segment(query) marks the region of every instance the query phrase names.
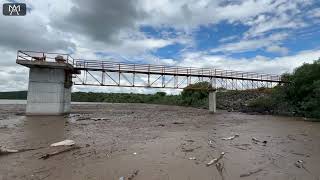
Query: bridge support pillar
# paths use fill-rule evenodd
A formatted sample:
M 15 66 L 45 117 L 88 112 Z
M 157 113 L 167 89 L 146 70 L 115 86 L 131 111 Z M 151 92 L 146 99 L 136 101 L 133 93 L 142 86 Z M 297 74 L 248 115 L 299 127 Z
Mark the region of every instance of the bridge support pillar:
M 211 113 L 215 113 L 216 111 L 216 90 L 214 89 L 212 90 L 210 90 L 209 93 L 209 112 Z
M 28 93 L 27 98 L 26 115 L 60 115 L 65 114 L 70 112 L 71 102 L 72 75 L 73 67 L 69 64 L 65 63 L 49 62 L 43 62 L 31 61 L 17 60 L 17 63 L 26 66 L 30 68 L 29 75 Z
M 71 75 L 63 69 L 47 68 L 39 68 L 33 67 L 35 68 L 30 68 L 29 77 L 29 83 L 27 100 L 26 115 L 61 115 L 70 112 L 71 94 L 71 85 L 68 86 L 65 80 L 70 78 L 66 77 Z

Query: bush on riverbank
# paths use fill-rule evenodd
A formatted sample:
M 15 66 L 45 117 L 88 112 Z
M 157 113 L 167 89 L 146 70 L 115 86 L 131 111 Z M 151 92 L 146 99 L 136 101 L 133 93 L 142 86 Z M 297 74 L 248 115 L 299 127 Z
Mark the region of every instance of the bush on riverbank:
M 208 82 L 198 82 L 200 83 L 191 84 L 185 88 L 184 89 L 181 93 L 181 100 L 179 104 L 178 105 L 190 106 L 195 107 L 204 108 L 208 108 L 208 96 L 209 92 L 208 92 L 210 85 Z
M 179 104 L 179 97 L 176 95 L 166 95 L 166 93 L 162 92 L 158 92 L 154 94 L 145 94 L 123 93 L 99 93 L 87 92 L 89 93 L 83 92 L 76 92 L 72 93 L 72 101 L 85 102 L 100 102 L 121 103 L 142 103 L 159 104 L 163 104 L 174 105 Z
M 296 115 L 313 118 L 320 118 L 320 59 L 310 64 L 306 63 L 299 67 L 295 69 L 292 74 L 284 74 L 283 79 L 290 82 L 279 85 L 272 89 L 271 95 L 266 97 L 261 97 L 257 99 L 251 101 L 248 106 L 249 110 L 256 111 L 266 111 L 271 112 L 275 114 Z
M 305 64 L 296 69 L 292 74 L 287 75 L 288 80 L 292 82 L 284 86 L 281 89 L 285 95 L 285 100 L 287 100 L 296 111 L 300 115 L 307 117 L 320 118 L 320 59 L 315 61 L 311 64 Z

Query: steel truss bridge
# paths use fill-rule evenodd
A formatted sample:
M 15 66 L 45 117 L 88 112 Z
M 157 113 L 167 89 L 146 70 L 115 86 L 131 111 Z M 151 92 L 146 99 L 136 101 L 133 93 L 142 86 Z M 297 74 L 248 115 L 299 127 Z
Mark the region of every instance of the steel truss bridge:
M 280 83 L 284 83 L 280 75 L 238 71 L 217 69 L 215 68 L 199 68 L 161 65 L 141 64 L 126 63 L 113 61 L 76 59 L 67 54 L 26 51 L 18 51 L 17 56 L 17 60 L 24 60 L 44 62 L 56 62 L 58 57 L 64 60 L 64 63 L 68 63 L 74 69 L 72 79 L 74 85 L 108 86 L 127 87 L 163 88 L 167 88 L 182 89 L 191 84 L 207 81 L 213 87 L 218 89 L 239 90 L 263 88 L 271 88 Z

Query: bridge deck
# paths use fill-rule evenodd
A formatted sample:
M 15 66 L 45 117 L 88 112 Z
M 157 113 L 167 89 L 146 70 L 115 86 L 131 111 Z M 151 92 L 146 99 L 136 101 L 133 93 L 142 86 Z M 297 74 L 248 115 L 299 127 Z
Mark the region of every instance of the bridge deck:
M 123 63 L 108 61 L 86 60 L 75 60 L 74 68 L 80 70 L 98 71 L 115 72 L 129 73 L 150 74 L 164 75 L 177 76 L 186 76 L 199 77 L 218 78 L 233 79 L 244 80 L 263 81 L 268 82 L 281 82 L 281 78 L 279 75 L 259 73 L 249 72 L 235 71 L 229 70 L 202 68 L 185 67 L 173 66 L 155 65 L 145 64 L 135 64 Z
M 284 82 L 279 75 L 271 74 L 238 71 L 217 69 L 215 68 L 197 68 L 191 67 L 169 66 L 162 65 L 140 64 L 127 63 L 110 61 L 75 59 L 67 54 L 26 51 L 18 51 L 17 56 L 17 64 L 21 61 L 35 61 L 39 64 L 48 62 L 65 63 L 73 67 L 74 71 L 74 85 L 118 86 L 127 87 L 141 87 L 164 88 L 184 88 L 190 84 L 202 81 L 209 81 L 210 85 L 215 84 L 215 87 L 221 87 L 227 89 L 240 89 L 237 87 L 241 86 L 241 89 L 252 89 L 262 87 L 272 87 L 277 84 Z M 147 76 L 138 80 L 142 81 L 148 81 L 138 85 L 136 75 L 140 75 L 138 74 Z M 94 83 L 88 81 L 88 77 L 93 79 Z M 161 85 L 154 85 L 161 80 Z M 82 78 L 78 75 L 80 71 L 83 76 Z M 112 83 L 106 83 L 107 79 Z M 173 81 L 173 85 L 168 85 Z M 129 75 L 133 77 L 125 77 Z M 192 81 L 197 78 L 197 81 Z M 158 77 L 154 77 L 155 74 Z

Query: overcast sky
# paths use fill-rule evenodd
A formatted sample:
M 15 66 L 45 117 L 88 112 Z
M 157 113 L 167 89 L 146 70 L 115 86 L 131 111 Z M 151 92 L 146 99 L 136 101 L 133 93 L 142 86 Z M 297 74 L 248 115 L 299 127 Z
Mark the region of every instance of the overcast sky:
M 320 0 L 314 0 L 130 0 L 77 0 L 72 1 L 60 0 L 49 1 L 43 0 L 17 1 L 10 1 L 0 0 L 1 4 L 8 2 L 23 2 L 27 4 L 28 11 L 26 16 L 20 17 L 12 17 L 0 15 L 0 91 L 27 90 L 28 69 L 15 64 L 17 49 L 70 53 L 74 58 L 107 59 L 116 59 L 120 61 L 128 61 L 140 63 L 154 63 L 159 64 L 217 68 L 280 74 L 286 72 L 290 72 L 296 67 L 306 62 L 311 62 L 320 57 Z M 95 91 L 150 92 L 144 89 L 130 89 L 86 87 L 74 87 L 74 90 Z

